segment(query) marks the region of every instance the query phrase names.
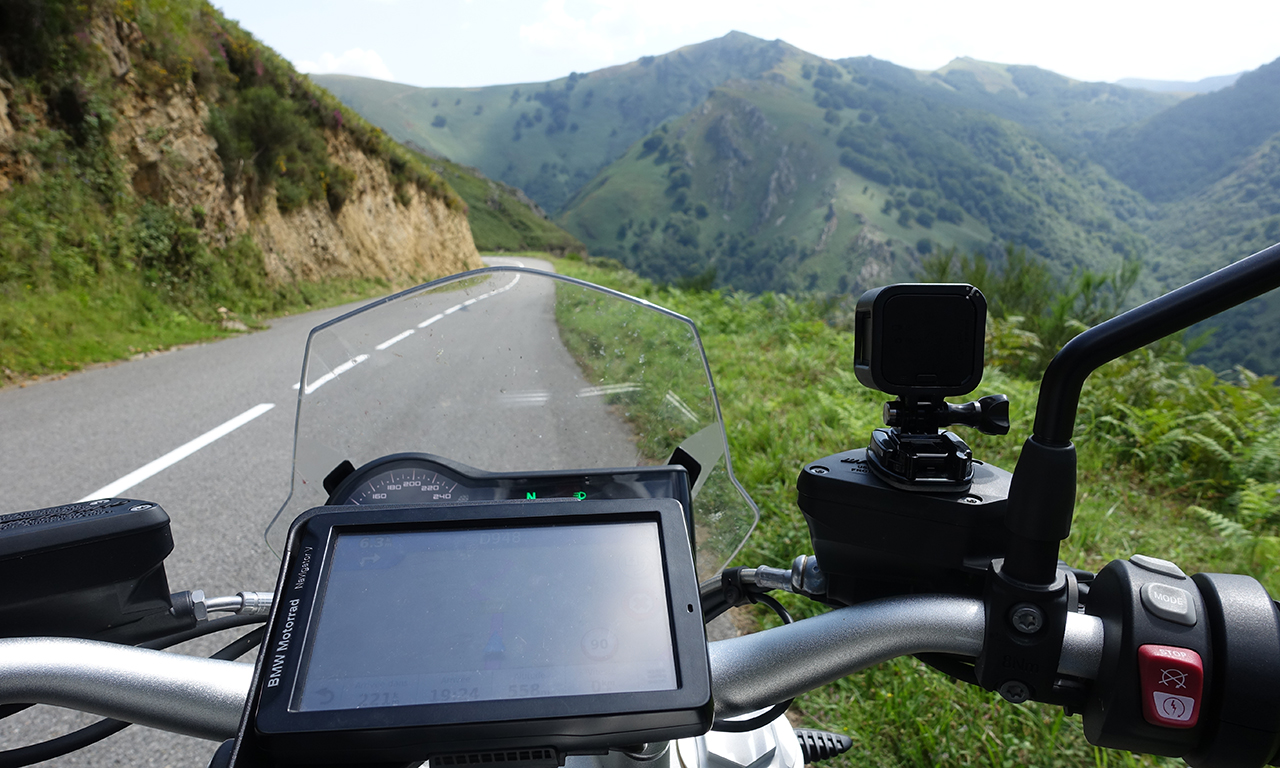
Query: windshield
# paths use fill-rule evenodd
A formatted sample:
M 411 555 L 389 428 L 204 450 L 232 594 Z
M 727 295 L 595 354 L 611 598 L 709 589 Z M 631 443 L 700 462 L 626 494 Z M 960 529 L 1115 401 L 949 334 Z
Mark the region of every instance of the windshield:
M 265 532 L 269 546 L 281 553 L 289 525 L 302 511 L 324 504 L 345 461 L 355 468 L 390 454 L 427 454 L 487 472 L 611 469 L 670 464 L 679 447 L 701 467 L 693 488 L 693 511 L 699 578 L 711 577 L 737 552 L 759 518 L 755 506 L 733 477 L 718 405 L 702 345 L 691 320 L 643 301 L 556 274 L 515 267 L 495 267 L 446 278 L 381 300 L 314 329 L 308 340 L 299 388 L 291 494 Z

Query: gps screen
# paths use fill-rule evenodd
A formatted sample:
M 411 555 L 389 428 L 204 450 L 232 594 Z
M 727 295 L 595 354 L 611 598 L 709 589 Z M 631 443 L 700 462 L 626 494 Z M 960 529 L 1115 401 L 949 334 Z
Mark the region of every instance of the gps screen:
M 420 531 L 377 535 L 340 534 L 336 539 L 308 653 L 291 710 L 310 711 L 677 689 L 667 592 L 657 522 Z

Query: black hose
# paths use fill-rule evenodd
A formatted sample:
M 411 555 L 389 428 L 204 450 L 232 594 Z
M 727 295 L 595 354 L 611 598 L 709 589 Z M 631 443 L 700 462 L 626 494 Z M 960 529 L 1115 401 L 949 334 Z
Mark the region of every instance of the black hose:
M 766 725 L 785 713 L 794 701 L 793 698 L 775 705 L 765 712 L 761 714 L 746 720 L 714 720 L 712 730 L 731 733 L 741 733 L 755 730 Z M 762 603 L 773 609 L 786 624 L 794 623 L 794 619 L 784 607 L 775 599 L 767 594 L 757 593 L 748 593 L 748 597 L 752 603 Z
M 59 757 L 88 746 L 104 739 L 128 727 L 130 723 L 112 719 L 105 719 L 73 732 L 41 743 L 0 752 L 0 768 L 19 768 Z

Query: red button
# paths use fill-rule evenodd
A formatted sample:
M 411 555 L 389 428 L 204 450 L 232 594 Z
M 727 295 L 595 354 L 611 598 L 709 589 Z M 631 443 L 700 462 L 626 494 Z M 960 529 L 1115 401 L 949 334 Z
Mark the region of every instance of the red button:
M 1137 652 L 1145 720 L 1154 725 L 1176 728 L 1190 728 L 1196 725 L 1199 714 L 1204 675 L 1202 660 L 1198 653 L 1189 649 L 1159 645 L 1142 645 Z

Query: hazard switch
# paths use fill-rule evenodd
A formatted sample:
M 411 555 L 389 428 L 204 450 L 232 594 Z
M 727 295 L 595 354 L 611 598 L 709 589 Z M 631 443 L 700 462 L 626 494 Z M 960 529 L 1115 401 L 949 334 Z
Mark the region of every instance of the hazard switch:
M 1196 651 L 1178 647 L 1148 644 L 1138 648 L 1138 663 L 1145 719 L 1151 724 L 1174 728 L 1190 728 L 1196 725 L 1200 711 L 1204 674 L 1202 659 Z

